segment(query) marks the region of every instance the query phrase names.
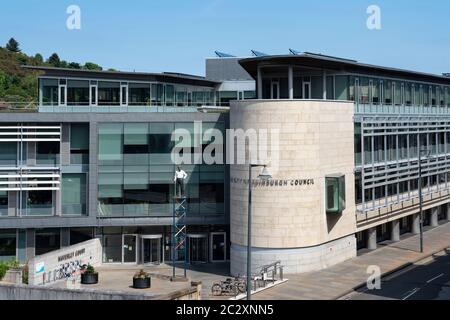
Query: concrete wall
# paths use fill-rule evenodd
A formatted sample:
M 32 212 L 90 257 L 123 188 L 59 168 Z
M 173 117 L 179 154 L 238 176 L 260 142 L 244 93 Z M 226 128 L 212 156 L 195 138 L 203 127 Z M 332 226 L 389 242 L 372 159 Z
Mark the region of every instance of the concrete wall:
M 50 301 L 57 300 L 115 300 L 200 300 L 201 294 L 201 284 L 192 283 L 190 288 L 175 291 L 169 294 L 163 295 L 159 295 L 151 293 L 137 293 L 110 291 L 104 291 L 89 289 L 82 289 L 76 290 L 57 288 L 52 288 L 40 286 L 22 285 L 16 285 L 0 283 L 0 300 L 46 300 Z
M 305 269 L 300 264 L 304 257 L 310 266 L 306 269 L 318 269 L 343 261 L 334 254 L 326 254 L 323 245 L 345 248 L 342 257 L 349 258 L 356 255 L 356 245 L 346 237 L 353 237 L 356 229 L 354 197 L 354 146 L 353 103 L 334 101 L 311 101 L 281 100 L 275 101 L 257 100 L 255 101 L 235 102 L 231 104 L 230 123 L 231 128 L 244 130 L 253 129 L 279 130 L 279 168 L 269 165 L 268 169 L 275 181 L 288 181 L 287 185 L 277 186 L 256 186 L 253 191 L 253 222 L 252 245 L 257 250 L 271 250 L 271 254 L 261 254 L 260 264 L 275 262 L 277 255 L 286 257 L 281 264 L 293 266 L 285 272 L 300 272 Z M 231 268 L 235 271 L 243 271 L 242 259 L 246 252 L 239 247 L 245 248 L 247 243 L 247 219 L 248 185 L 239 181 L 248 179 L 248 165 L 231 165 L 231 201 L 230 208 L 232 253 Z M 346 186 L 346 208 L 342 215 L 328 215 L 325 209 L 325 176 L 334 174 L 345 174 Z M 292 185 L 292 180 L 310 179 L 315 183 L 308 185 Z M 293 253 L 296 264 L 288 263 L 287 259 Z M 277 152 L 276 148 L 269 147 L 269 152 Z M 259 173 L 255 170 L 254 176 Z
M 101 265 L 102 261 L 102 248 L 100 239 L 94 239 L 75 245 L 71 246 L 36 257 L 29 261 L 28 268 L 29 266 L 29 285 L 38 285 L 58 281 L 57 273 L 63 264 L 78 262 L 80 265 L 89 264 L 95 267 Z

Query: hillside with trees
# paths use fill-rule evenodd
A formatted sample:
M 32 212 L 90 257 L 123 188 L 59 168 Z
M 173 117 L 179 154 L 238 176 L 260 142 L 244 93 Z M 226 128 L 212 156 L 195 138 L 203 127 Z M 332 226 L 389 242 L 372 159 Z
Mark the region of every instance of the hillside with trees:
M 38 85 L 37 76 L 39 72 L 22 68 L 23 65 L 42 66 L 77 69 L 96 70 L 102 70 L 102 67 L 92 62 L 87 62 L 83 64 L 76 62 L 69 62 L 61 59 L 56 52 L 46 59 L 39 53 L 33 56 L 30 56 L 22 52 L 20 48 L 20 44 L 12 37 L 5 46 L 0 48 L 0 110 L 11 107 L 22 108 L 31 108 L 35 107 L 37 103 Z

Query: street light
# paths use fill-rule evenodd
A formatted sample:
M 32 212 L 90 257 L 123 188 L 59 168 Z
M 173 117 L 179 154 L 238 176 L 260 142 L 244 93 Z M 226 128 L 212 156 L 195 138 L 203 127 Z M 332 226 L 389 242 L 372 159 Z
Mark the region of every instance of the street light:
M 421 149 L 419 152 L 419 181 L 418 185 L 419 191 L 419 206 L 420 226 L 420 250 L 422 254 L 424 252 L 423 235 L 423 206 L 422 185 L 422 153 L 426 153 L 426 157 L 427 159 L 430 155 L 430 150 L 426 149 Z
M 252 218 L 251 214 L 252 196 L 252 185 L 253 187 L 252 178 L 252 169 L 256 167 L 263 167 L 262 171 L 257 178 L 264 181 L 268 181 L 272 178 L 267 169 L 266 165 L 249 164 L 249 180 L 248 187 L 249 185 L 248 198 L 248 219 L 247 254 L 247 300 L 251 300 L 251 286 L 252 288 L 251 281 L 251 232 Z

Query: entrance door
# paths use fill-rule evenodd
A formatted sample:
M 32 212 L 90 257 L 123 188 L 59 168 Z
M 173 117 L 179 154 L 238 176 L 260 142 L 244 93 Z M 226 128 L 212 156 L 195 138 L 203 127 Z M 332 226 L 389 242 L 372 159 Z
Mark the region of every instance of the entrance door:
M 123 235 L 123 263 L 137 263 L 137 235 Z
M 215 233 L 211 233 L 211 241 L 210 239 L 211 247 L 211 254 L 210 254 L 212 263 L 213 262 L 219 262 L 226 261 L 226 233 L 224 232 L 219 232 Z
M 142 260 L 143 264 L 150 265 L 159 265 L 161 262 L 161 243 L 162 235 L 157 235 L 153 236 L 142 236 Z
M 208 251 L 207 236 L 205 235 L 189 235 L 189 262 L 192 263 L 207 263 L 208 261 Z

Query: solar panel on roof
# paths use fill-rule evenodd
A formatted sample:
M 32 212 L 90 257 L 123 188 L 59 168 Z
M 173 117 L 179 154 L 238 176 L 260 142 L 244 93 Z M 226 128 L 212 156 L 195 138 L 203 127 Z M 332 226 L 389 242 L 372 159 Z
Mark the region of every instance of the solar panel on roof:
M 302 52 L 293 49 L 289 49 L 290 54 L 295 55 L 300 55 L 301 53 Z
M 223 58 L 225 58 L 236 57 L 230 54 L 225 53 L 217 51 L 215 51 L 215 53 L 218 57 Z
M 260 57 L 269 56 L 268 54 L 261 52 L 253 50 L 251 50 L 252 54 L 256 57 Z

